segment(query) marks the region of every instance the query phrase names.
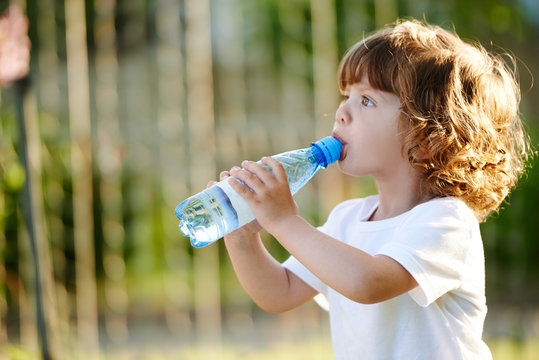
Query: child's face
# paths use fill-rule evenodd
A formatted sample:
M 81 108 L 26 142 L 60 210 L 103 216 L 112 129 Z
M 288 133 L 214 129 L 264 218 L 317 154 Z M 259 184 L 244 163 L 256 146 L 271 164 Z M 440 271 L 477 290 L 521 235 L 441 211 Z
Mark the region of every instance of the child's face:
M 394 94 L 377 90 L 371 87 L 366 76 L 363 76 L 360 82 L 348 86 L 343 92 L 345 99 L 336 112 L 336 120 L 332 134 L 343 142 L 343 149 L 339 165 L 340 169 L 345 173 L 353 176 L 370 175 L 376 178 L 382 176 L 392 176 L 394 170 L 406 166 L 407 162 L 403 157 L 401 152 L 402 140 L 399 136 L 398 125 L 400 113 L 400 99 Z

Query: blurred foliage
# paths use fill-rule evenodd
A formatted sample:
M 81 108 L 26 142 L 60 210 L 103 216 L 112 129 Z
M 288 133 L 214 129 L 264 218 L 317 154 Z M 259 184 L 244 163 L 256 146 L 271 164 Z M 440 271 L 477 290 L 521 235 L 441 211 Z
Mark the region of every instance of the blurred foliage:
M 190 35 L 198 21 L 185 14 L 190 1 L 140 0 L 86 0 L 85 9 L 91 127 L 89 135 L 92 145 L 92 191 L 92 220 L 95 267 L 101 332 L 106 334 L 103 344 L 123 343 L 129 327 L 157 318 L 167 325 L 171 333 L 188 339 L 197 327 L 195 289 L 197 282 L 212 281 L 218 286 L 224 329 L 251 321 L 259 314 L 236 280 L 222 243 L 213 245 L 214 250 L 193 250 L 180 234 L 173 214 L 174 206 L 190 194 L 203 189 L 208 179 L 195 177 L 202 165 L 217 179 L 218 173 L 247 158 L 252 159 L 306 145 L 317 135 L 315 127 L 331 130 L 334 107 L 315 114 L 314 94 L 316 52 L 313 39 L 313 2 L 307 0 L 209 1 L 211 13 L 211 85 L 213 98 L 190 99 L 198 80 L 188 80 L 197 64 L 189 64 Z M 65 1 L 26 0 L 32 46 L 30 94 L 36 95 L 35 115 L 41 143 L 42 178 L 41 184 L 48 245 L 51 250 L 53 276 L 66 328 L 70 329 L 76 325 L 76 244 L 73 196 L 69 102 L 72 93 L 68 87 Z M 348 47 L 369 33 L 394 20 L 390 15 L 419 18 L 455 30 L 465 40 L 481 42 L 489 51 L 508 51 L 516 55 L 522 90 L 521 112 L 535 147 L 539 141 L 539 94 L 533 78 L 539 66 L 539 6 L 536 0 L 433 1 L 429 0 L 336 0 L 330 3 L 335 23 L 329 48 L 339 59 Z M 539 306 L 537 219 L 539 215 L 539 159 L 531 159 L 529 170 L 501 210 L 482 225 L 486 257 L 488 303 L 527 309 Z M 11 343 L 21 340 L 21 297 L 30 291 L 25 273 L 28 260 L 21 255 L 25 239 L 22 198 L 25 177 L 15 116 L 13 88 L 2 89 L 0 115 L 0 259 L 0 346 L 3 332 Z M 303 215 L 316 226 L 325 220 L 330 207 L 321 205 L 322 185 L 316 180 L 296 195 Z M 193 129 L 211 120 L 194 118 L 191 107 L 197 100 L 212 108 L 214 136 L 205 143 L 191 143 Z M 343 190 L 330 202 L 335 203 L 347 196 L 362 196 L 375 191 L 368 179 L 336 181 Z M 197 258 L 212 251 L 217 251 L 219 277 L 208 279 L 194 271 Z M 510 341 L 493 343 L 493 350 L 508 359 L 538 351 L 535 342 L 524 351 Z M 505 329 L 517 338 L 537 335 L 538 323 L 524 324 L 518 330 Z M 280 261 L 288 254 L 267 235 L 263 237 L 269 249 Z M 196 164 L 199 154 L 213 148 L 212 164 Z M 319 323 L 320 314 L 308 306 L 306 324 Z M 13 347 L 10 355 L 24 359 L 24 353 Z M 276 348 L 267 353 L 284 358 L 284 352 Z M 326 89 L 328 96 L 336 96 L 336 78 L 334 88 Z M 302 345 L 291 353 L 301 359 Z M 261 352 L 257 358 L 270 358 Z

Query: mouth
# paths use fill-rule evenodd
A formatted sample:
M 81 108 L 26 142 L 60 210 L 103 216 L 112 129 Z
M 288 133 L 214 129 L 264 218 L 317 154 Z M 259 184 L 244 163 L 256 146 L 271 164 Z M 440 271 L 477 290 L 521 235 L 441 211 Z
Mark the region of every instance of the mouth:
M 333 133 L 332 136 L 340 141 L 342 144 L 341 154 L 339 160 L 340 161 L 344 160 L 345 156 L 346 158 L 347 148 L 347 144 L 343 141 L 341 137 L 335 133 Z
M 341 150 L 341 154 L 339 160 L 340 161 L 344 160 L 346 156 L 347 152 L 347 145 L 343 143 L 342 149 Z

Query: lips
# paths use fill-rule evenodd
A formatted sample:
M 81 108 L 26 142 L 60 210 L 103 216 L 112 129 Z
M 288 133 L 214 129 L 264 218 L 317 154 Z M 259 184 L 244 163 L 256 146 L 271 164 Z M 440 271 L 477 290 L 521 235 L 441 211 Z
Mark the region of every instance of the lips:
M 347 152 L 347 148 L 346 144 L 343 144 L 341 151 L 341 154 L 339 160 L 340 161 L 344 160 L 346 156 Z
M 347 148 L 347 144 L 343 141 L 341 137 L 335 133 L 333 133 L 332 136 L 339 140 L 342 144 L 341 154 L 339 160 L 340 161 L 344 160 L 345 156 L 346 158 Z

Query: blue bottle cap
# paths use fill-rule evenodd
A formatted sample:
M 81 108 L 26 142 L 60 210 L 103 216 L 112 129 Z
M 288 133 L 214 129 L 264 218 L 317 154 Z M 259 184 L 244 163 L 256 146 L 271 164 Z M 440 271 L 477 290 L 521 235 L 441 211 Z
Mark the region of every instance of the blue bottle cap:
M 312 146 L 316 148 L 320 151 L 324 158 L 321 164 L 324 168 L 333 163 L 337 161 L 341 157 L 342 144 L 339 140 L 332 136 L 328 136 L 312 144 Z

